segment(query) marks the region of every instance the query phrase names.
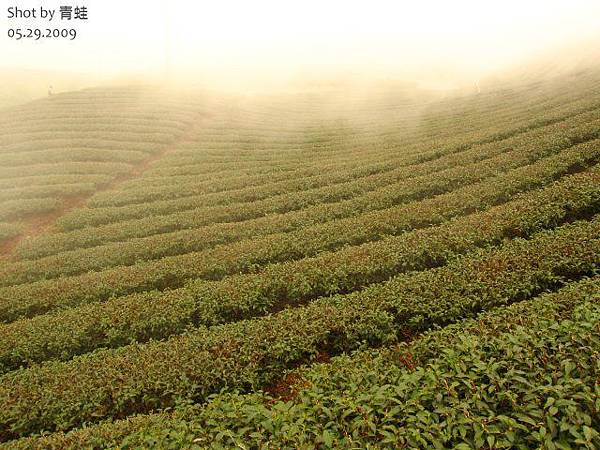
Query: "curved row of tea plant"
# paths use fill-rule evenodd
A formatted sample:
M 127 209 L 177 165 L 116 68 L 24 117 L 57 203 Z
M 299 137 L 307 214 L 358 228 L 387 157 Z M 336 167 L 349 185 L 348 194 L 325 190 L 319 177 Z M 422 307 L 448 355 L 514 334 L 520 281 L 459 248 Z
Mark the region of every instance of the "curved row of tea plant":
M 0 168 L 0 177 L 7 182 L 12 179 L 19 179 L 22 177 L 39 177 L 81 175 L 101 175 L 105 174 L 120 175 L 124 174 L 132 169 L 129 165 L 122 163 L 96 163 L 74 162 L 70 162 L 59 165 L 42 163 L 24 167 L 13 168 Z
M 63 229 L 69 229 L 76 228 L 86 225 L 106 223 L 107 220 L 119 220 L 135 217 L 141 217 L 152 214 L 164 214 L 170 212 L 193 208 L 198 206 L 197 202 L 193 202 L 191 197 L 190 199 L 182 202 L 153 202 L 152 204 L 144 205 L 140 208 L 102 208 L 97 211 L 84 210 L 85 216 L 80 218 L 78 213 L 72 214 L 76 217 L 69 216 L 60 222 Z M 575 111 L 581 112 L 593 107 L 594 102 L 589 101 L 584 106 L 562 110 L 557 114 L 550 114 L 546 117 L 538 117 L 529 124 L 525 126 L 522 125 L 509 133 L 505 130 L 497 136 L 491 136 L 483 135 L 478 137 L 480 143 L 483 143 L 507 137 L 514 133 L 527 131 L 527 129 L 545 125 L 555 122 L 559 118 L 564 117 L 564 114 L 571 114 Z M 246 164 L 232 168 L 236 171 L 247 170 Z M 160 171 L 160 161 L 158 161 L 157 168 L 149 170 L 149 174 L 155 171 Z M 456 144 L 459 148 L 464 146 L 464 140 L 459 139 Z M 448 142 L 437 142 L 438 146 L 449 147 Z M 203 167 L 207 170 L 215 170 L 214 169 Z M 116 217 L 111 219 L 113 213 Z M 78 222 L 72 223 L 73 219 Z M 433 143 L 429 146 L 437 144 Z
M 600 320 L 600 278 L 570 284 L 556 293 L 542 295 L 532 300 L 482 313 L 476 317 L 428 333 L 412 342 L 379 350 L 335 358 L 329 363 L 300 369 L 288 376 L 287 399 L 272 398 L 269 394 L 222 394 L 211 397 L 206 405 L 181 406 L 173 413 L 139 415 L 70 432 L 13 441 L 6 448 L 22 449 L 137 448 L 220 448 L 273 446 L 279 448 L 349 447 L 374 448 L 402 445 L 418 448 L 568 448 L 575 444 L 579 447 L 593 449 L 600 445 L 597 398 L 600 393 L 594 377 L 599 374 L 592 355 L 600 350 L 597 325 Z M 550 383 L 548 377 L 549 369 L 554 375 Z
M 290 237 L 302 242 L 307 239 L 303 236 L 308 232 L 314 236 L 313 228 L 303 229 L 312 222 L 316 224 L 326 222 L 328 218 L 341 219 L 355 215 L 350 219 L 352 227 L 361 227 L 361 211 L 367 211 L 437 194 L 454 189 L 470 182 L 475 182 L 500 172 L 507 167 L 512 168 L 519 164 L 528 163 L 536 156 L 545 156 L 543 147 L 535 145 L 537 154 L 528 154 L 522 149 L 473 165 L 467 165 L 457 170 L 439 172 L 438 177 L 425 176 L 413 178 L 408 182 L 397 184 L 367 194 L 350 201 L 334 204 L 322 215 L 323 207 L 288 215 L 284 220 L 283 229 L 275 227 L 247 227 L 255 224 L 243 222 L 233 230 L 237 233 L 229 233 L 229 240 L 216 241 L 213 245 L 244 239 L 244 229 L 256 230 L 256 234 L 249 232 L 246 237 L 250 238 L 273 233 L 294 231 L 299 225 L 301 229 Z M 14 263 L 9 270 L 3 272 L 1 285 L 17 284 L 60 276 L 75 275 L 93 270 L 98 270 L 119 265 L 130 265 L 138 261 L 153 259 L 199 251 L 211 246 L 211 236 L 200 235 L 194 230 L 174 234 L 161 235 L 85 250 L 77 250 L 31 261 Z M 336 229 L 347 229 L 349 224 L 342 221 L 331 225 Z M 276 222 L 281 216 L 271 217 L 267 220 L 258 221 L 260 225 Z M 299 219 L 297 226 L 289 225 Z M 373 217 L 368 216 L 366 220 L 371 221 Z M 386 209 L 381 213 L 387 215 Z M 318 215 L 314 216 L 315 209 Z
M 363 215 L 357 213 L 405 202 L 414 198 L 421 198 L 458 188 L 462 185 L 478 181 L 519 165 L 530 163 L 532 159 L 546 156 L 547 149 L 541 145 L 536 145 L 532 155 L 521 148 L 495 158 L 453 170 L 440 172 L 437 177 L 424 176 L 413 178 L 405 183 L 393 185 L 358 198 L 354 201 L 331 205 L 322 214 L 323 208 L 312 208 L 321 214 L 317 216 L 308 216 L 316 225 L 294 231 L 296 227 L 289 225 L 289 221 L 285 221 L 284 231 L 293 231 L 290 236 L 283 236 L 279 239 L 292 240 L 298 243 L 305 242 L 307 232 L 309 240 L 314 240 L 312 236 L 324 232 L 337 235 L 337 245 L 356 242 L 356 239 L 342 240 L 346 230 L 356 227 L 367 228 L 380 215 L 389 216 L 389 211 L 384 209 L 379 213 Z M 86 272 L 124 264 L 131 264 L 143 260 L 198 251 L 210 246 L 210 241 L 193 230 L 179 234 L 190 237 L 191 242 L 186 246 L 169 235 L 159 235 L 143 240 L 137 240 L 115 245 L 83 250 L 78 250 L 30 261 L 14 263 L 8 271 L 3 271 L 1 285 L 5 286 L 68 275 L 76 275 Z M 559 148 L 576 140 L 588 139 L 588 132 L 593 137 L 600 133 L 600 128 L 593 124 L 586 127 L 577 135 L 573 134 Z M 306 218 L 306 212 L 314 212 L 303 210 L 305 214 L 290 214 L 292 222 L 300 216 L 300 226 L 310 223 Z M 328 219 L 338 219 L 321 230 L 317 224 Z M 244 221 L 240 225 L 242 232 L 237 234 L 237 241 L 243 238 Z M 261 234 L 259 227 L 257 236 L 269 234 L 270 228 L 266 228 Z M 587 156 L 594 157 L 595 152 L 591 151 Z M 152 250 L 139 253 L 144 248 Z M 160 246 L 159 238 L 165 238 Z M 321 248 L 336 248 L 329 245 Z M 550 147 L 550 151 L 556 151 L 555 147 Z M 350 219 L 341 220 L 350 215 Z M 251 239 L 257 235 L 250 234 Z M 319 247 L 312 251 L 319 251 Z M 310 255 L 310 251 L 303 254 Z
M 526 137 L 523 142 L 505 142 L 498 148 L 493 147 L 489 152 L 464 152 L 461 159 L 456 155 L 451 158 L 466 165 L 454 169 L 442 170 L 449 163 L 443 157 L 441 167 L 427 168 L 438 172 L 438 177 L 433 178 L 421 173 L 423 166 L 409 167 L 380 176 L 367 176 L 359 180 L 297 193 L 287 194 L 249 203 L 228 207 L 207 207 L 164 216 L 152 216 L 146 219 L 117 223 L 89 230 L 74 231 L 67 233 L 51 234 L 23 244 L 17 252 L 21 258 L 30 259 L 49 255 L 76 248 L 81 248 L 139 237 L 198 227 L 213 222 L 243 221 L 274 213 L 299 212 L 288 217 L 293 218 L 297 216 L 307 223 L 323 221 L 329 218 L 341 218 L 371 210 L 389 207 L 402 201 L 429 196 L 481 178 L 490 168 L 496 160 L 498 169 L 515 167 L 521 160 L 529 162 L 538 155 L 547 156 L 547 152 L 554 152 L 569 144 L 588 139 L 597 135 L 600 126 L 594 122 L 577 126 L 567 132 L 556 133 L 544 138 L 544 134 Z M 558 130 L 570 122 L 559 123 Z M 559 136 L 566 139 L 562 142 L 556 143 Z M 328 203 L 326 207 L 318 205 L 324 201 Z M 167 251 L 162 255 L 174 254 Z M 517 149 L 511 150 L 511 144 Z M 76 214 L 81 218 L 81 211 Z M 547 131 L 555 130 L 543 128 Z
M 47 185 L 0 190 L 0 202 L 16 200 L 25 199 L 78 196 L 92 193 L 98 188 L 98 183 L 80 182 L 79 183 L 69 184 Z
M 23 227 L 19 224 L 11 223 L 0 222 L 0 245 L 4 241 L 10 238 L 14 237 L 18 235 L 22 232 Z
M 30 221 L 38 216 L 59 210 L 65 200 L 86 198 L 109 184 L 118 176 L 125 174 L 182 136 L 200 112 L 198 106 L 191 108 L 184 103 L 168 104 L 162 95 L 156 96 L 148 89 L 140 90 L 136 95 L 121 97 L 116 90 L 108 88 L 103 96 L 96 97 L 97 89 L 68 94 L 62 94 L 16 107 L 6 108 L 0 115 L 0 210 L 0 221 L 12 222 L 17 220 Z M 88 102 L 95 97 L 100 102 L 91 106 Z M 120 101 L 113 101 L 112 95 L 120 97 Z
M 43 198 L 41 199 L 31 199 L 11 200 L 0 203 L 0 220 L 4 221 L 18 219 L 38 214 L 41 214 L 53 211 L 61 207 L 62 201 L 58 199 L 51 199 Z
M 352 136 L 353 142 L 357 138 L 361 138 L 360 146 L 362 151 L 356 155 L 365 161 L 372 160 L 383 162 L 389 166 L 394 163 L 396 165 L 390 167 L 396 167 L 398 162 L 406 158 L 407 153 L 414 154 L 414 151 L 410 150 L 415 144 L 408 144 L 404 136 L 403 144 L 404 150 L 401 155 L 387 148 L 383 150 L 371 142 L 373 138 L 365 139 L 364 130 L 361 130 L 361 134 Z M 547 125 L 560 119 L 564 119 L 571 115 L 588 111 L 596 106 L 596 102 L 591 99 L 586 99 L 585 103 L 578 102 L 577 105 L 569 105 L 571 108 L 564 108 L 568 105 L 561 105 L 563 112 L 562 117 L 556 114 L 550 115 L 544 120 L 538 117 L 532 127 L 541 126 L 544 121 Z M 178 148 L 177 155 L 182 154 L 188 146 L 195 157 L 206 157 L 215 151 L 213 142 L 207 143 L 198 140 L 198 136 L 196 136 L 193 144 L 182 145 Z M 348 158 L 349 149 L 347 145 L 343 145 L 339 151 L 332 152 L 332 151 L 327 152 L 327 158 L 331 165 L 336 164 L 344 165 L 353 161 L 356 163 L 360 161 L 355 158 Z M 248 151 L 248 157 L 264 159 L 267 155 L 270 163 L 275 159 L 281 159 L 283 163 L 290 161 L 290 155 L 281 155 L 281 150 L 279 147 L 266 154 L 255 147 Z M 157 182 L 161 185 L 169 183 L 170 177 L 148 179 L 145 177 L 124 184 L 119 188 L 122 190 L 127 190 L 131 187 L 143 186 L 155 188 Z M 310 159 L 311 164 L 318 167 L 323 165 L 325 162 L 316 156 Z M 231 161 L 231 153 L 228 148 L 222 155 L 224 164 Z M 502 139 L 505 139 L 511 135 L 505 129 Z M 425 147 L 420 150 L 418 154 L 420 156 L 427 153 Z M 223 180 L 223 176 L 220 174 L 219 178 L 226 183 L 231 181 L 230 177 Z M 514 133 L 523 132 L 527 130 L 520 127 Z M 240 157 L 240 151 L 236 151 L 235 156 L 236 159 Z M 458 148 L 464 147 L 464 142 L 459 142 Z M 234 182 L 239 182 L 240 177 L 234 177 Z M 174 158 L 172 156 L 162 161 L 170 161 Z M 347 135 L 343 134 L 344 141 L 348 140 Z M 157 169 L 154 169 L 149 172 L 153 175 Z M 365 146 L 369 146 L 369 150 L 365 152 Z M 305 158 L 301 153 L 299 157 L 303 158 L 304 163 Z M 496 139 L 486 139 L 488 142 Z M 418 143 L 423 147 L 422 141 Z M 231 141 L 226 144 L 231 145 Z M 188 163 L 184 167 L 189 167 Z M 147 185 L 148 181 L 152 184 Z M 246 185 L 255 183 L 246 183 Z
M 307 320 L 307 312 L 319 307 L 317 302 L 306 309 L 290 309 L 273 316 L 206 329 L 202 328 L 164 342 L 132 344 L 117 350 L 104 350 L 79 357 L 68 363 L 51 362 L 6 374 L 0 378 L 0 435 L 3 440 L 46 430 L 67 430 L 85 423 L 173 406 L 176 400 L 205 401 L 209 395 L 224 390 L 259 388 L 281 376 L 284 370 L 308 358 L 322 348 L 334 348 L 338 351 L 348 351 L 366 341 L 371 345 L 392 339 L 399 332 L 429 327 L 436 323 L 447 323 L 488 308 L 529 297 L 570 279 L 593 273 L 600 263 L 600 217 L 588 222 L 579 222 L 562 227 L 553 232 L 542 233 L 530 241 L 515 240 L 496 250 L 491 250 L 459 260 L 444 268 L 402 276 L 350 296 L 323 300 L 342 310 L 358 300 L 360 315 L 352 314 L 347 323 L 339 314 L 326 313 L 323 317 L 336 328 L 334 332 L 311 318 Z M 357 334 L 346 333 L 343 324 L 348 324 Z
M 52 175 L 30 176 L 24 176 L 9 178 L 0 178 L 0 194 L 3 196 L 7 195 L 7 191 L 14 193 L 16 189 L 33 188 L 39 189 L 39 186 L 49 187 L 59 185 L 70 185 L 80 183 L 91 183 L 97 186 L 108 183 L 113 177 L 107 174 L 67 174 L 63 175 Z M 8 198 L 17 198 L 15 196 Z
M 163 338 L 184 332 L 189 326 L 212 325 L 261 315 L 268 311 L 338 292 L 350 292 L 400 273 L 440 266 L 458 255 L 471 251 L 475 248 L 500 242 L 503 238 L 529 235 L 542 229 L 597 211 L 600 207 L 600 172 L 596 171 L 566 178 L 540 191 L 531 192 L 505 204 L 446 224 L 363 245 L 298 261 L 268 266 L 260 273 L 228 277 L 218 282 L 197 282 L 185 288 L 164 292 L 153 292 L 114 299 L 0 326 L 0 373 L 50 359 L 65 359 L 103 347 L 118 347 L 132 342 Z
M 8 153 L 12 155 L 24 152 L 30 154 L 38 151 L 63 150 L 67 148 L 92 149 L 112 151 L 116 154 L 120 151 L 130 151 L 134 153 L 144 153 L 149 154 L 156 153 L 163 146 L 156 143 L 146 143 L 138 139 L 134 141 L 121 140 L 115 139 L 90 139 L 82 136 L 77 138 L 52 138 L 31 142 L 22 142 L 0 147 Z M 10 167 L 7 169 L 16 170 Z M 43 161 L 37 161 L 38 164 Z
M 350 242 L 355 244 L 378 239 L 395 231 L 400 233 L 412 227 L 431 223 L 430 216 L 437 217 L 441 209 L 425 210 L 416 216 L 417 222 L 405 216 L 405 210 L 399 208 L 381 213 L 372 213 L 367 222 L 355 223 L 357 219 L 349 219 L 306 229 L 297 232 L 268 236 L 263 239 L 244 241 L 226 246 L 219 246 L 207 251 L 142 263 L 128 267 L 123 267 L 58 279 L 8 287 L 0 289 L 0 317 L 6 321 L 44 313 L 57 308 L 63 308 L 107 299 L 113 296 L 148 290 L 179 286 L 192 278 L 220 278 L 228 274 L 254 270 L 257 264 L 271 261 L 275 258 L 282 261 L 292 258 L 298 258 Z M 540 171 L 542 180 L 548 180 L 548 168 L 562 167 L 562 173 L 565 169 L 580 168 L 590 150 L 585 149 L 584 155 L 578 154 L 574 160 L 564 153 L 548 166 L 534 167 L 532 172 L 520 173 L 524 179 L 498 179 L 507 182 L 508 191 L 487 192 L 486 202 L 506 201 L 505 194 L 515 193 L 539 183 Z M 481 197 L 476 197 L 472 209 L 481 208 Z M 388 238 L 384 243 L 371 243 L 384 247 L 391 242 Z M 400 242 L 407 238 L 400 236 Z M 455 226 L 459 236 L 461 231 Z M 471 194 L 479 194 L 477 190 Z
M 200 192 L 191 186 L 186 190 L 184 185 L 179 190 L 174 187 L 169 186 L 163 189 L 165 197 L 161 197 L 161 191 L 155 189 L 151 190 L 147 193 L 142 189 L 122 191 L 117 196 L 109 192 L 103 193 L 94 197 L 88 204 L 92 207 L 121 206 L 128 204 L 133 204 L 152 200 L 168 198 L 175 198 L 198 195 L 203 193 L 202 186 L 199 187 Z M 294 180 L 290 180 L 291 185 L 286 187 L 285 183 L 280 184 L 274 183 L 233 191 L 229 191 L 225 197 L 223 193 L 220 195 L 216 193 L 209 196 L 204 196 L 204 200 L 210 204 L 219 204 L 219 202 L 235 202 L 250 201 L 262 198 L 266 195 L 272 195 L 278 192 L 288 192 L 291 190 L 307 189 L 303 183 L 300 188 L 295 187 Z M 597 109 L 591 111 L 574 117 L 575 123 L 584 123 L 597 117 Z M 452 164 L 452 159 L 444 161 L 447 164 Z M 313 187 L 319 186 L 323 184 L 313 185 Z M 519 145 L 518 141 L 513 145 Z M 319 179 L 328 177 L 316 177 Z M 261 190 L 265 190 L 264 194 Z
M 127 150 L 110 150 L 90 148 L 78 148 L 59 149 L 57 150 L 43 150 L 30 154 L 21 152 L 0 159 L 0 164 L 6 167 L 12 166 L 17 167 L 26 166 L 39 163 L 41 161 L 48 163 L 60 164 L 68 162 L 118 162 L 131 164 L 135 164 L 139 163 L 149 156 L 146 153 Z
M 439 144 L 447 144 L 453 141 L 463 144 L 470 133 L 473 137 L 478 134 L 481 141 L 494 140 L 512 134 L 510 126 L 523 120 L 522 114 L 526 113 L 527 118 L 535 117 L 530 125 L 520 125 L 524 130 L 538 122 L 542 123 L 550 117 L 550 112 L 554 113 L 572 107 L 571 103 L 579 102 L 581 106 L 590 101 L 589 94 L 583 89 L 569 92 L 569 89 L 563 89 L 542 100 L 532 104 L 533 97 L 529 96 L 523 105 L 523 98 L 516 97 L 517 101 L 521 102 L 518 107 L 514 101 L 504 105 L 504 113 L 497 110 L 499 99 L 495 96 L 492 104 L 487 103 L 485 108 L 475 112 L 473 117 L 464 115 L 465 110 L 460 113 L 463 121 L 481 119 L 485 118 L 484 125 L 487 135 L 481 133 L 481 128 L 474 133 L 471 126 L 466 134 L 464 124 L 460 122 L 459 127 L 454 127 L 444 124 L 434 134 L 430 124 L 427 125 L 428 134 L 436 137 Z M 423 131 L 418 127 L 403 129 L 399 132 L 398 124 L 402 122 L 402 118 L 391 127 L 386 123 L 390 120 L 385 116 L 383 125 L 380 119 L 368 118 L 372 121 L 365 123 L 361 118 L 360 123 L 361 130 L 359 135 L 346 126 L 334 131 L 331 127 L 326 127 L 327 135 L 323 137 L 323 127 L 320 122 L 314 129 L 318 131 L 317 138 L 320 147 L 323 142 L 331 143 L 331 138 L 356 141 L 357 139 L 364 145 L 378 149 L 384 159 L 394 155 L 394 139 L 401 137 L 404 146 L 407 140 L 423 141 Z M 190 146 L 190 154 L 182 159 L 176 157 L 163 160 L 158 165 L 169 166 L 176 162 L 184 171 L 195 161 L 201 162 L 205 157 L 206 151 L 199 152 Z M 238 121 L 228 124 L 228 128 L 237 130 L 241 127 L 250 127 L 254 134 L 255 138 L 269 132 L 265 127 L 265 121 L 273 120 L 272 116 L 261 121 L 249 122 L 248 117 L 244 117 L 244 121 Z M 212 154 L 215 150 L 215 145 L 219 144 L 226 148 L 231 145 L 231 139 L 217 142 L 213 141 L 209 132 L 201 134 L 209 138 L 210 146 L 205 148 Z M 281 127 L 277 125 L 274 129 L 277 134 L 270 136 L 270 140 L 277 135 L 279 145 L 284 142 L 288 143 L 290 138 L 295 138 L 294 134 L 283 134 L 284 141 L 280 142 L 281 136 Z M 441 116 L 437 114 L 430 117 L 419 117 L 419 121 L 423 123 L 433 120 L 433 123 L 439 123 Z M 249 147 L 248 157 L 254 157 L 257 149 L 253 147 Z M 598 84 L 596 79 L 588 89 L 594 93 L 594 84 Z M 272 152 L 272 157 L 281 158 L 281 153 Z M 251 115 L 257 113 L 253 109 L 244 112 Z M 281 111 L 277 111 L 276 120 L 280 119 Z M 408 120 L 413 121 L 419 116 L 412 116 Z M 366 140 L 365 135 L 374 134 L 374 135 Z M 493 126 L 490 127 L 490 120 L 493 116 Z M 179 150 L 177 155 L 183 155 L 184 151 Z M 491 129 L 496 136 L 490 136 Z M 381 137 L 374 141 L 373 137 Z M 459 133 L 463 134 L 456 139 Z M 302 144 L 301 140 L 296 144 Z M 230 155 L 227 151 L 224 155 Z M 240 154 L 236 151 L 236 157 Z M 345 114 L 342 109 L 341 115 Z

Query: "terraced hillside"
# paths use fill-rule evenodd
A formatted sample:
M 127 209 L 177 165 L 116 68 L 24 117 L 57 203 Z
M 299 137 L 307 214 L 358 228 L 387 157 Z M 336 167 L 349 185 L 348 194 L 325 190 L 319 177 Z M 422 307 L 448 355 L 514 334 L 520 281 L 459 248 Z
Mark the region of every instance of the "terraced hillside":
M 40 227 L 49 223 L 69 210 L 82 204 L 96 191 L 107 189 L 121 181 L 136 175 L 150 162 L 169 150 L 170 146 L 181 140 L 202 114 L 201 108 L 194 104 L 174 101 L 160 96 L 148 89 L 125 88 L 104 90 L 99 89 L 59 95 L 50 98 L 3 110 L 0 119 L 0 244 L 4 243 L 3 253 L 9 253 L 16 241 L 7 244 L 8 239 L 21 235 L 37 234 Z
M 87 89 L 0 111 L 0 346 L 0 447 L 7 448 L 518 448 L 600 448 L 600 126 L 600 70 L 503 84 L 477 95 L 445 96 L 392 87 L 371 92 L 311 92 L 262 96 L 177 95 L 151 88 Z

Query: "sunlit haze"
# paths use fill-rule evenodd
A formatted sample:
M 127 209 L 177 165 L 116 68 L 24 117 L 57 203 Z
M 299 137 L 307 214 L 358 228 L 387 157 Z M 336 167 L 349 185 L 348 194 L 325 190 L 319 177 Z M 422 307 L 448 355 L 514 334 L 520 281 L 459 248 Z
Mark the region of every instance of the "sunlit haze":
M 515 64 L 533 55 L 597 37 L 600 20 L 600 4 L 597 0 L 476 2 L 471 0 L 447 1 L 374 1 L 308 0 L 292 2 L 271 0 L 245 1 L 219 1 L 149 0 L 145 1 L 87 0 L 72 3 L 61 0 L 5 1 L 2 16 L 2 29 L 19 24 L 17 20 L 7 20 L 7 8 L 11 6 L 57 8 L 63 4 L 88 6 L 89 20 L 76 23 L 78 35 L 76 40 L 17 41 L 3 37 L 0 42 L 3 66 L 84 73 L 94 77 L 136 76 L 203 77 L 207 79 L 273 78 L 307 72 L 313 67 L 325 67 L 367 73 L 376 72 L 413 77 L 445 78 L 467 73 L 475 77 Z M 33 20 L 23 20 L 21 26 L 32 26 Z M 54 20 L 53 26 L 64 26 L 64 22 Z M 42 27 L 46 22 L 39 20 L 37 24 Z

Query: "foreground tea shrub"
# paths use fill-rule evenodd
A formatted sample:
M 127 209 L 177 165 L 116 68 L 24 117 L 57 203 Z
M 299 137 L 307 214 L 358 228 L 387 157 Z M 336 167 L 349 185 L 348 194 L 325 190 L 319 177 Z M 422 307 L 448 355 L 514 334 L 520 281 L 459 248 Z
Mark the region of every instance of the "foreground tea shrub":
M 5 439 L 48 430 L 67 430 L 88 422 L 169 407 L 181 400 L 200 402 L 222 390 L 254 390 L 270 383 L 286 370 L 316 355 L 320 349 L 329 348 L 336 352 L 348 351 L 361 345 L 372 346 L 387 342 L 406 332 L 423 330 L 437 324 L 445 324 L 489 308 L 530 297 L 544 290 L 556 287 L 564 280 L 577 278 L 594 272 L 600 264 L 600 217 L 560 227 L 553 232 L 543 232 L 530 241 L 516 239 L 500 249 L 484 251 L 480 256 L 471 255 L 443 268 L 401 276 L 354 294 L 330 298 L 305 308 L 289 309 L 276 315 L 209 328 L 200 328 L 162 342 L 129 345 L 119 349 L 99 351 L 81 356 L 67 363 L 51 362 L 6 374 L 0 378 L 0 436 Z
M 135 448 L 296 448 L 333 447 L 384 448 L 400 444 L 418 448 L 595 448 L 600 444 L 597 377 L 600 372 L 596 355 L 600 349 L 600 277 L 568 285 L 558 292 L 480 314 L 477 318 L 429 332 L 414 341 L 373 352 L 361 352 L 293 372 L 282 385 L 286 399 L 273 398 L 267 394 L 216 394 L 204 405 L 178 408 L 174 413 L 140 415 L 79 430 L 11 442 L 5 447 L 18 449 Z

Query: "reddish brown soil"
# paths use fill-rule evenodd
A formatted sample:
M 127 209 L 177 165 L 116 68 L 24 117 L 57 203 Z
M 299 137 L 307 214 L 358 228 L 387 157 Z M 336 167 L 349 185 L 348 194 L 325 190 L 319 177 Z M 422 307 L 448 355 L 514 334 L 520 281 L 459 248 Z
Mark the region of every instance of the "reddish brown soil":
M 10 257 L 18 244 L 24 239 L 36 236 L 42 233 L 51 227 L 61 216 L 74 209 L 84 204 L 87 200 L 89 196 L 80 196 L 64 199 L 61 207 L 55 210 L 45 214 L 33 216 L 24 220 L 25 226 L 23 233 L 5 241 L 0 246 L 0 257 Z
M 302 387 L 306 387 L 307 382 L 301 378 L 298 374 L 292 372 L 275 384 L 265 389 L 265 393 L 272 397 L 269 404 L 273 404 L 280 400 L 286 402 L 292 400 L 297 396 L 299 391 Z
M 316 363 L 329 363 L 331 359 L 331 357 L 328 352 L 323 351 L 318 353 L 314 361 Z
M 307 386 L 307 381 L 302 378 L 297 372 L 290 372 L 284 377 L 265 389 L 265 393 L 266 393 L 273 398 L 270 402 L 270 405 L 278 401 L 292 401 L 298 394 L 299 390 Z M 329 363 L 331 356 L 326 352 L 319 352 L 311 363 Z
M 192 121 L 192 125 L 176 140 L 158 152 L 141 161 L 137 164 L 128 172 L 112 179 L 109 183 L 99 186 L 95 192 L 89 195 L 84 196 L 70 197 L 63 199 L 61 207 L 49 213 L 33 216 L 23 220 L 25 225 L 23 233 L 19 235 L 0 243 L 0 259 L 12 259 L 14 251 L 21 241 L 37 236 L 52 229 L 58 219 L 71 211 L 84 205 L 94 194 L 116 188 L 120 184 L 126 181 L 139 177 L 152 166 L 153 163 L 171 153 L 175 151 L 178 146 L 185 142 L 190 140 L 202 119 L 206 118 L 206 114 L 200 114 Z

